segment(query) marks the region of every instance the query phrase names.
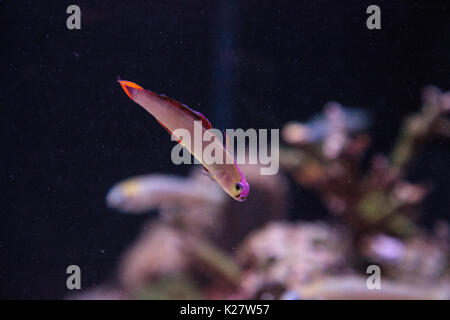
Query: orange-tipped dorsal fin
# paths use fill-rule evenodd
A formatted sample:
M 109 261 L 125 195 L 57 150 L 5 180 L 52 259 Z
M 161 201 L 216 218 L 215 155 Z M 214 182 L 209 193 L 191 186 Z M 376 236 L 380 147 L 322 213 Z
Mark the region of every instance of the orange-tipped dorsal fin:
M 125 92 L 129 97 L 129 98 L 133 100 L 133 99 L 127 87 L 129 87 L 137 89 L 143 90 L 143 88 L 135 83 L 130 81 L 122 80 L 118 80 L 118 81 Z

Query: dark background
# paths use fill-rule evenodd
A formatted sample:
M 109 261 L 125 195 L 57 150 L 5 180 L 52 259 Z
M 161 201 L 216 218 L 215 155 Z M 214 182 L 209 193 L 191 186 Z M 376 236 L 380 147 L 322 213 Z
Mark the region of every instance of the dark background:
M 219 128 L 279 128 L 290 119 L 304 120 L 321 110 L 324 103 L 331 100 L 368 109 L 374 117 L 372 152 L 389 152 L 402 118 L 419 107 L 421 88 L 429 83 L 450 90 L 450 6 L 443 1 L 241 1 L 0 1 L 1 55 L 0 118 L 2 137 L 1 164 L 1 181 L 0 298 L 60 298 L 67 294 L 65 269 L 69 264 L 81 266 L 83 288 L 98 284 L 112 276 L 121 253 L 138 234 L 148 216 L 126 216 L 106 208 L 104 198 L 109 187 L 119 180 L 132 175 L 159 172 L 186 174 L 190 168 L 173 166 L 169 158 L 173 144 L 165 131 L 142 109 L 131 102 L 115 81 L 118 75 L 181 101 L 202 112 Z M 437 139 L 419 154 L 410 178 L 416 181 L 432 182 L 433 191 L 426 201 L 424 223 L 429 224 L 439 218 L 448 219 L 450 142 Z M 315 194 L 296 188 L 292 192 L 291 215 L 297 219 L 313 219 L 326 217 L 326 212 Z M 81 7 L 83 29 L 70 31 L 66 27 L 66 7 L 74 3 Z M 382 14 L 382 29 L 371 31 L 366 28 L 366 7 L 371 4 L 380 5 Z

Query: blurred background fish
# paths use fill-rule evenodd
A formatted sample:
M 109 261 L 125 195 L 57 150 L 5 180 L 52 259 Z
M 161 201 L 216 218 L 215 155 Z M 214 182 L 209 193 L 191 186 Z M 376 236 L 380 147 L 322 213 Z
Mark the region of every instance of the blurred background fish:
M 205 203 L 212 206 L 217 205 L 223 201 L 223 196 L 218 186 L 203 180 L 194 180 L 183 177 L 167 176 L 159 174 L 153 174 L 129 178 L 113 186 L 109 191 L 106 198 L 106 202 L 108 206 L 126 213 L 143 213 L 165 205 L 182 201 L 186 207 L 190 203 Z

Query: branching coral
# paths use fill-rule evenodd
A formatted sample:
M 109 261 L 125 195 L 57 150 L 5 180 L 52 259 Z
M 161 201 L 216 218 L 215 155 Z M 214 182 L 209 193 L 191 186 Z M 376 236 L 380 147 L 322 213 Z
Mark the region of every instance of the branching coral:
M 357 117 L 335 102 L 326 105 L 321 127 L 314 121 L 306 124 L 298 123 L 291 123 L 284 128 L 282 133 L 285 141 L 294 146 L 283 150 L 280 158 L 282 166 L 291 173 L 299 184 L 312 189 L 318 192 L 331 213 L 343 218 L 352 228 L 356 241 L 362 234 L 383 232 L 387 232 L 396 236 L 406 237 L 420 232 L 414 220 L 418 213 L 421 203 L 428 191 L 424 186 L 406 181 L 405 172 L 414 155 L 423 144 L 436 134 L 449 136 L 449 122 L 445 115 L 449 112 L 450 94 L 441 92 L 432 86 L 424 90 L 423 106 L 419 112 L 407 118 L 389 158 L 377 154 L 372 160 L 368 172 L 364 173 L 360 171 L 360 162 L 369 143 L 368 135 L 356 132 L 363 129 L 367 122 L 367 118 L 361 115 Z M 319 138 L 311 139 L 312 135 Z M 327 124 L 325 131 L 323 123 Z M 316 131 L 321 131 L 320 136 Z

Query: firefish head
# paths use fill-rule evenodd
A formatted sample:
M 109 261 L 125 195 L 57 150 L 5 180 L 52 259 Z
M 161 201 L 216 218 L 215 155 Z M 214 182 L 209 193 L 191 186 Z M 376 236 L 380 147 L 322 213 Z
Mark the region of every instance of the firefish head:
M 238 175 L 233 175 L 232 179 L 227 179 L 226 186 L 222 186 L 227 193 L 233 198 L 238 201 L 245 201 L 249 194 L 250 188 L 250 187 L 243 174 L 239 167 L 235 163 L 235 168 L 237 169 Z
M 245 201 L 249 193 L 250 189 L 250 187 L 245 178 L 240 182 L 238 182 L 234 184 L 233 189 L 233 198 L 239 201 Z

